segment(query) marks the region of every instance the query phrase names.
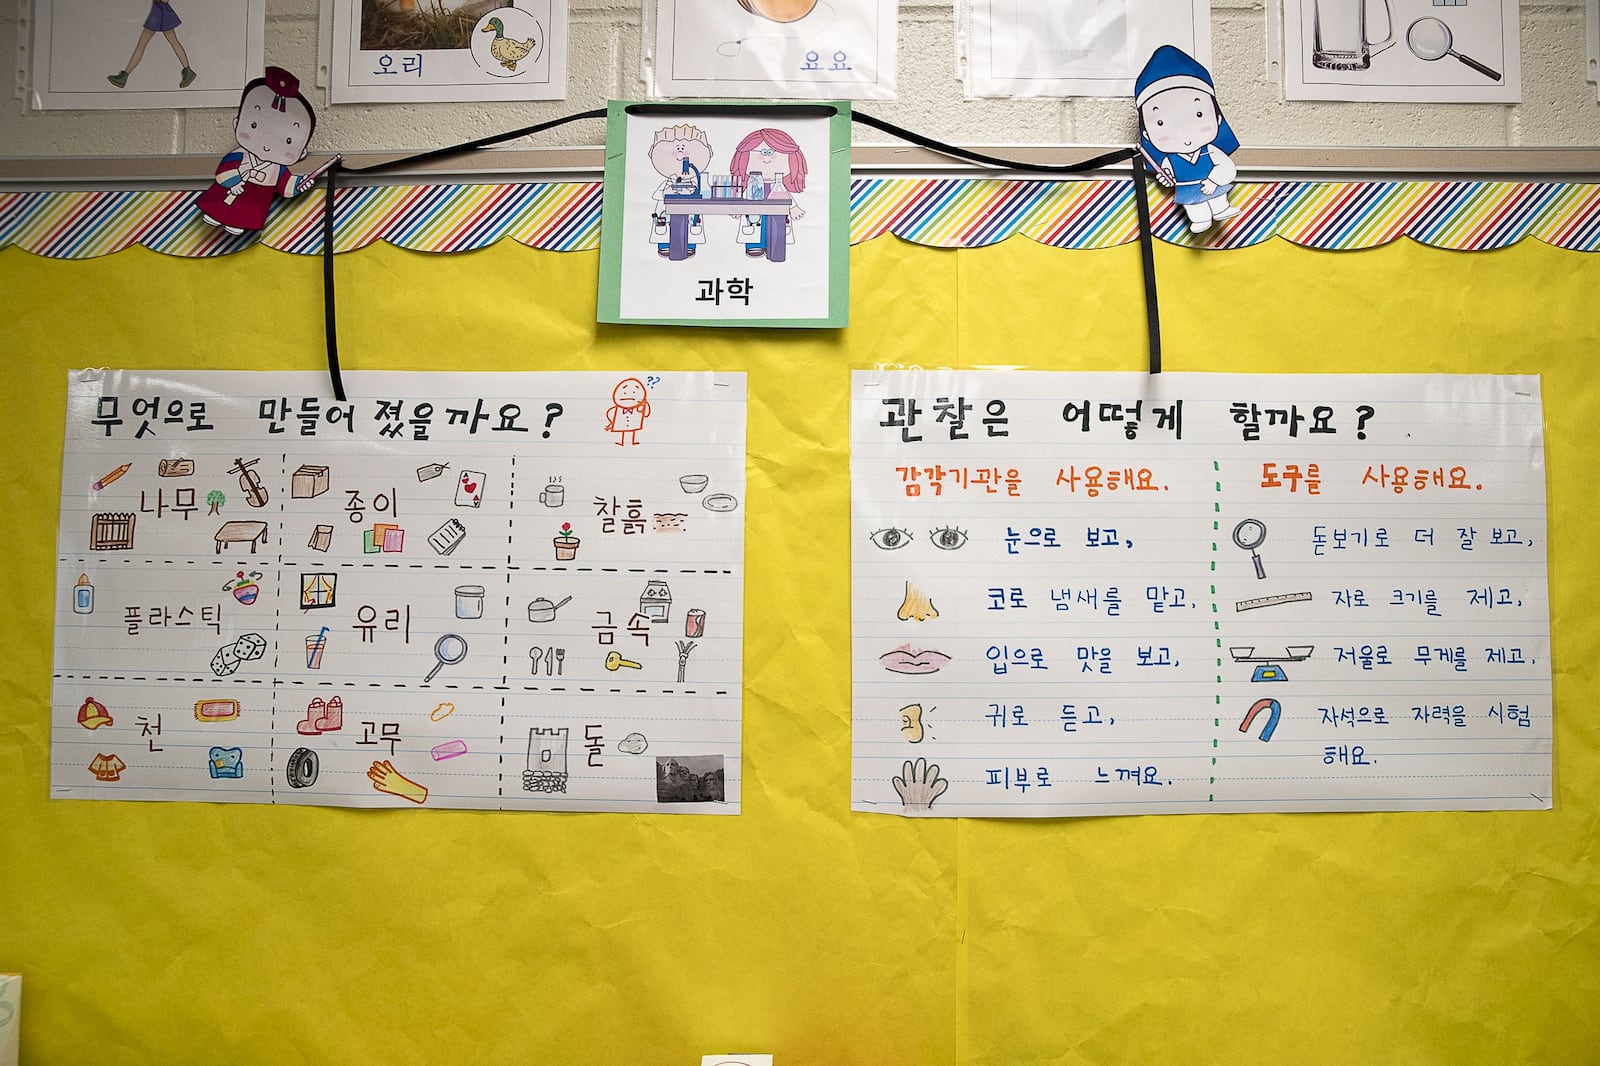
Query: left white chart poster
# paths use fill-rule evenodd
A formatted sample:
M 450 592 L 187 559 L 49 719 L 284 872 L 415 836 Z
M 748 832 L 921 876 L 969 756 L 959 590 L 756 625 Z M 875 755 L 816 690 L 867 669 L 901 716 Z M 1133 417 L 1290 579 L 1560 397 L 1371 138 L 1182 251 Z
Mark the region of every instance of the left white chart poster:
M 311 805 L 738 814 L 740 805 L 745 375 L 701 373 L 348 373 L 349 402 L 327 399 L 327 378 L 315 373 L 75 371 L 69 379 L 58 550 L 52 714 L 53 798 L 225 801 Z
M 217 0 L 202 5 L 188 0 L 120 0 L 110 4 L 85 0 L 35 0 L 33 16 L 32 108 L 88 110 L 217 107 L 236 108 L 244 86 L 263 72 L 265 0 Z
M 331 90 L 333 103 L 564 99 L 566 92 L 567 0 L 333 0 Z

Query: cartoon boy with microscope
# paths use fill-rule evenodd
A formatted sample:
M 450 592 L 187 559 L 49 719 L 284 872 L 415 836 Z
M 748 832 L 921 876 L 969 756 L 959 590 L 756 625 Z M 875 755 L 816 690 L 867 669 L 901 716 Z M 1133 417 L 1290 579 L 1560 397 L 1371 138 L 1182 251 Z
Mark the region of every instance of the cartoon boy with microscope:
M 709 165 L 713 152 L 705 132 L 694 125 L 681 125 L 657 130 L 648 153 L 652 166 L 664 179 L 652 194 L 655 205 L 651 218 L 651 237 L 661 257 L 670 257 L 669 218 L 665 209 L 665 199 L 668 194 L 704 195 L 706 183 L 703 179 L 703 172 Z M 687 255 L 694 256 L 697 245 L 704 241 L 704 229 L 702 217 L 696 214 L 689 217 Z

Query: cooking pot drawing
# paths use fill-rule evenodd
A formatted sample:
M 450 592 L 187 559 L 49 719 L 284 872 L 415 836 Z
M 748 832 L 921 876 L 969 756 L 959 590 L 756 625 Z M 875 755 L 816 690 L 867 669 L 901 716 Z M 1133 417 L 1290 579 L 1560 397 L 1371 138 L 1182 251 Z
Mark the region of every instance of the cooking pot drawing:
M 547 598 L 541 597 L 531 601 L 528 607 L 528 617 L 531 622 L 540 623 L 555 621 L 557 611 L 571 601 L 572 596 L 567 596 L 558 603 L 553 603 Z

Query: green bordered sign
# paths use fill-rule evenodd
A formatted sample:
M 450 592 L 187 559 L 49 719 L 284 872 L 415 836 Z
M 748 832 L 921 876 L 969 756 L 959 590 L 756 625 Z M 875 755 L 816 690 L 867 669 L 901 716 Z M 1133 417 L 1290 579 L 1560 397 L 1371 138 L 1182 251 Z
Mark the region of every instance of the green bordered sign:
M 850 112 L 848 103 L 792 104 L 746 103 L 613 103 L 609 105 L 598 309 L 600 322 L 711 326 L 844 327 L 848 317 Z

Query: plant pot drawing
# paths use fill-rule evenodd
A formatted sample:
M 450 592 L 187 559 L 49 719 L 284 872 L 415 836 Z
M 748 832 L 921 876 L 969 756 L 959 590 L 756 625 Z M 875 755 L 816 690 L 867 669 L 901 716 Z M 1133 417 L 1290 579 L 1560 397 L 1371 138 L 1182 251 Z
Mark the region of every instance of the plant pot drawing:
M 556 561 L 566 561 L 575 559 L 581 542 L 579 538 L 573 537 L 569 538 L 555 537 L 553 541 Z

